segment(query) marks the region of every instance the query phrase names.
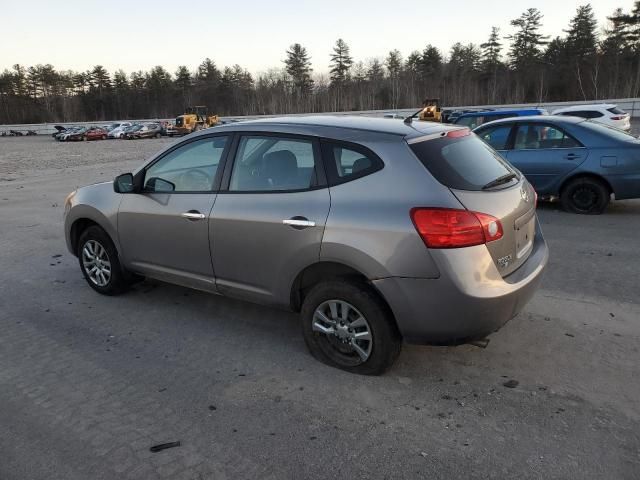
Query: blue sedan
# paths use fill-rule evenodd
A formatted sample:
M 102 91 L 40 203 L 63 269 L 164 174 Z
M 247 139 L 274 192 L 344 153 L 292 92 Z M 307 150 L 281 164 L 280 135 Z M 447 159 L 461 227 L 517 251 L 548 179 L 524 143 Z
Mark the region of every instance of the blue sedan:
M 620 130 L 576 117 L 535 116 L 505 119 L 491 122 L 477 128 L 473 131 L 487 143 L 502 154 L 508 161 L 524 174 L 542 198 L 559 197 L 564 209 L 571 212 L 585 214 L 603 213 L 613 193 L 616 199 L 640 198 L 640 140 Z

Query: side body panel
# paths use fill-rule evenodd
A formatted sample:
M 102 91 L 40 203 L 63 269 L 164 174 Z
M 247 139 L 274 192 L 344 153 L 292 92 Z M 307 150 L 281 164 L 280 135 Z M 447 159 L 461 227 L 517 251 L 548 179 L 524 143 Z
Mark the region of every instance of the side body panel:
M 413 207 L 427 206 L 449 208 L 461 208 L 460 204 L 451 191 L 435 180 L 413 154 L 405 142 L 397 137 L 385 138 L 379 135 L 375 140 L 365 135 L 349 139 L 371 149 L 386 163 L 383 169 L 370 175 L 330 188 L 332 205 L 325 231 L 320 260 L 342 263 L 359 271 L 371 280 L 394 276 L 418 278 L 438 278 L 439 271 L 421 238 L 417 233 L 409 214 Z
M 215 193 L 145 193 L 123 195 L 118 216 L 118 236 L 122 246 L 121 255 L 125 268 L 166 281 L 209 291 L 215 291 L 215 283 L 209 246 L 208 219 L 216 197 Z M 181 215 L 187 212 L 197 212 L 203 214 L 204 218 L 200 220 L 190 220 Z

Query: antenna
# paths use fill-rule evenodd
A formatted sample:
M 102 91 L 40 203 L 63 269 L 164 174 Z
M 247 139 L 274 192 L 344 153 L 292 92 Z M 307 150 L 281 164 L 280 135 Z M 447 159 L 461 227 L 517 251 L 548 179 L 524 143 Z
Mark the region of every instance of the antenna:
M 424 108 L 421 108 L 421 109 L 409 116 L 410 117 L 405 118 L 403 122 L 408 125 L 410 125 L 412 122 L 414 117 L 422 112 Z

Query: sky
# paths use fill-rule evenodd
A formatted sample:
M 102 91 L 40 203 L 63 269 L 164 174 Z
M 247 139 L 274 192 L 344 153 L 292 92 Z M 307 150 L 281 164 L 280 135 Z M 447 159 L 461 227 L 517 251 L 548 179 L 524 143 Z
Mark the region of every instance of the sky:
M 185 65 L 192 71 L 208 56 L 220 67 L 239 64 L 254 74 L 281 67 L 287 48 L 295 42 L 307 47 L 316 74 L 327 73 L 331 50 L 336 40 L 342 37 L 347 43 L 356 62 L 385 57 L 390 50 L 397 48 L 405 57 L 414 50 L 421 50 L 430 42 L 446 54 L 454 42 L 481 44 L 486 40 L 492 26 L 497 26 L 505 36 L 514 31 L 509 22 L 530 7 L 537 7 L 543 14 L 543 33 L 553 36 L 562 35 L 577 7 L 589 0 L 438 0 L 333 0 L 311 1 L 298 0 L 242 1 L 188 0 L 67 0 L 60 2 L 49 0 L 0 0 L 2 31 L 5 40 L 0 57 L 0 70 L 18 63 L 27 66 L 50 63 L 59 70 L 86 71 L 98 63 L 112 72 L 120 68 L 127 72 L 149 69 L 156 65 L 162 65 L 173 73 L 178 65 Z M 601 29 L 616 6 L 630 11 L 634 0 L 590 0 Z

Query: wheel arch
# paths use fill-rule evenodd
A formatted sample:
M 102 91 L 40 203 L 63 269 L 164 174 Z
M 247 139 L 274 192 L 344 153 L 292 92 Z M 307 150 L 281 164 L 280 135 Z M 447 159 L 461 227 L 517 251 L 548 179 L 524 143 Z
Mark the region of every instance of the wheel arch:
M 296 312 L 300 311 L 306 295 L 313 287 L 321 282 L 340 279 L 363 283 L 370 287 L 378 296 L 386 306 L 397 329 L 397 324 L 392 309 L 383 295 L 369 279 L 361 272 L 355 268 L 340 262 L 330 261 L 322 261 L 307 266 L 303 270 L 299 272 L 292 284 L 290 294 L 290 309 Z
M 69 248 L 72 254 L 77 255 L 78 243 L 81 235 L 86 229 L 92 226 L 98 226 L 107 234 L 115 246 L 119 255 L 121 254 L 120 249 L 119 242 L 117 242 L 117 238 L 114 238 L 114 232 L 103 222 L 91 215 L 81 215 L 74 219 L 69 226 L 69 239 L 68 237 Z
M 566 188 L 569 183 L 579 178 L 588 178 L 602 182 L 606 187 L 610 194 L 615 192 L 610 183 L 604 176 L 591 172 L 575 172 L 563 180 L 558 189 L 558 194 L 562 195 L 563 190 Z

